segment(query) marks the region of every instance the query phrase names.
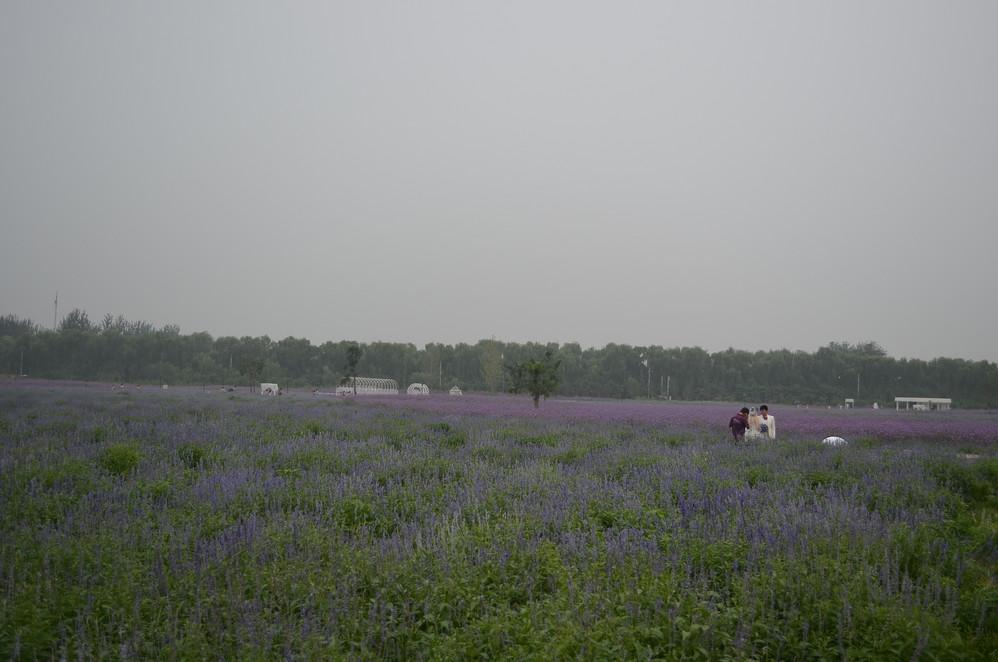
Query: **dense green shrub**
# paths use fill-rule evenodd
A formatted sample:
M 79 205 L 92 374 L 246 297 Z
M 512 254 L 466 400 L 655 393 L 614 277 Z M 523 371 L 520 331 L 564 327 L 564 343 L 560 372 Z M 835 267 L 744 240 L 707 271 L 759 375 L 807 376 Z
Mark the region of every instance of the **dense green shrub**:
M 141 458 L 141 454 L 137 448 L 132 445 L 126 444 L 115 444 L 104 451 L 100 456 L 99 465 L 106 470 L 114 474 L 123 475 L 130 473 L 137 467 Z

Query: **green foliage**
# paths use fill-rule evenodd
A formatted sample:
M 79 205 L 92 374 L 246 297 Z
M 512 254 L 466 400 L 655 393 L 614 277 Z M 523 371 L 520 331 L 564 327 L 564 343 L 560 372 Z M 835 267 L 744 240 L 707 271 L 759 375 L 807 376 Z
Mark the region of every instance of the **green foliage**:
M 998 508 L 998 460 L 991 458 L 968 460 L 960 462 L 956 459 L 936 460 L 928 466 L 931 475 L 944 485 L 961 495 L 968 505 L 973 506 L 989 505 Z
M 112 426 L 104 425 L 100 425 L 91 429 L 90 434 L 90 441 L 95 444 L 100 444 L 111 438 L 114 434 L 114 429 Z
M 349 531 L 356 531 L 363 526 L 375 523 L 375 511 L 371 504 L 359 498 L 353 497 L 349 497 L 340 501 L 337 508 L 334 512 L 335 522 Z
M 604 503 L 600 501 L 594 501 L 589 504 L 588 511 L 589 517 L 595 524 L 604 529 L 633 527 L 637 525 L 639 520 L 639 514 L 628 508 L 609 503 Z
M 436 421 L 427 424 L 426 427 L 430 430 L 438 431 L 443 432 L 448 432 L 452 430 L 452 425 L 445 421 Z
M 197 467 L 207 460 L 208 454 L 203 445 L 193 442 L 185 442 L 179 447 L 177 452 L 178 456 L 185 466 L 192 469 Z
M 175 487 L 172 481 L 168 479 L 162 478 L 147 482 L 144 487 L 148 495 L 153 499 L 164 499 L 169 497 L 174 492 Z
M 559 445 L 560 441 L 560 436 L 554 433 L 541 434 L 525 435 L 514 440 L 518 445 L 529 446 L 542 446 L 555 447 Z
M 533 398 L 535 408 L 539 407 L 539 403 L 541 396 L 547 398 L 554 394 L 561 382 L 561 378 L 558 370 L 561 364 L 561 359 L 555 359 L 552 351 L 547 351 L 542 359 L 531 358 L 508 367 L 511 383 L 509 389 L 511 393 L 519 393 L 525 391 Z
M 141 459 L 141 454 L 137 448 L 129 444 L 115 444 L 104 451 L 101 455 L 99 461 L 100 466 L 111 473 L 121 475 L 125 475 L 135 470 Z
M 490 340 L 481 342 L 482 350 L 480 361 L 482 381 L 486 390 L 490 392 L 494 392 L 498 390 L 503 376 L 502 355 L 502 344 L 495 340 Z
M 748 485 L 754 488 L 758 487 L 772 481 L 775 475 L 772 469 L 767 467 L 752 466 L 754 467 L 748 467 L 745 471 L 744 477 Z
M 461 431 L 451 432 L 440 437 L 437 441 L 439 445 L 445 448 L 458 448 L 467 444 L 467 437 L 465 433 Z
M 363 355 L 364 351 L 358 343 L 350 342 L 346 349 L 346 357 L 344 367 L 345 375 L 340 384 L 351 384 L 356 395 L 357 391 L 356 382 L 357 370 L 357 366 Z
M 60 321 L 59 328 L 59 332 L 76 331 L 90 331 L 93 327 L 86 312 L 75 308 Z
M 35 433 L 37 435 L 50 435 L 56 437 L 68 437 L 77 431 L 78 427 L 78 423 L 71 421 L 54 421 L 37 426 Z
M 832 341 L 827 346 L 831 351 L 862 356 L 886 356 L 886 351 L 877 343 L 872 341 L 868 341 L 852 344 L 846 341 L 840 342 Z
M 26 334 L 37 334 L 41 329 L 33 322 L 26 319 L 22 319 L 15 315 L 5 314 L 0 317 L 0 337 L 17 337 Z
M 263 371 L 266 364 L 266 359 L 259 356 L 246 356 L 241 359 L 239 365 L 239 372 L 243 375 L 249 378 L 251 382 L 256 382 Z
M 335 434 L 335 430 L 326 422 L 319 420 L 307 420 L 300 423 L 297 436 L 307 436 L 328 437 Z

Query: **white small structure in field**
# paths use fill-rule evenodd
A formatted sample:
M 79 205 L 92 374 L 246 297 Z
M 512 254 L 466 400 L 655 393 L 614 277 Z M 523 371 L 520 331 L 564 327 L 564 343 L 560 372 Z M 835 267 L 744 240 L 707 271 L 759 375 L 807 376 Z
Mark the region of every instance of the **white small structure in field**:
M 260 395 L 277 395 L 279 390 L 278 384 L 274 383 L 260 383 Z
M 337 387 L 336 392 L 337 395 L 351 395 L 355 393 L 358 395 L 397 395 L 399 392 L 397 381 L 391 379 L 360 377 L 355 377 L 350 384 Z
M 837 436 L 831 436 L 823 439 L 821 443 L 834 446 L 843 445 L 847 443 L 845 439 Z
M 457 386 L 455 386 L 449 391 L 450 395 L 463 395 L 462 390 Z
M 426 384 L 420 383 L 413 383 L 408 386 L 407 390 L 407 394 L 412 395 L 427 395 L 431 392 L 429 388 Z
M 905 397 L 895 397 L 896 406 L 896 410 L 900 410 L 900 404 L 905 404 L 905 410 L 911 409 L 920 411 L 937 410 L 947 410 L 951 409 L 952 402 L 951 398 L 926 397 Z

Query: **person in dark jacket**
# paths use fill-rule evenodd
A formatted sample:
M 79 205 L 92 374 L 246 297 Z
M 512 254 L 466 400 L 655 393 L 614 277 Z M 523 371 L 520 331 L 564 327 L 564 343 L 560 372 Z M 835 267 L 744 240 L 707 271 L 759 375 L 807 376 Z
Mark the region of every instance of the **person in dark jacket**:
M 729 423 L 729 427 L 736 442 L 743 439 L 748 425 L 748 416 L 750 412 L 747 407 L 743 407 L 738 413 L 731 417 Z

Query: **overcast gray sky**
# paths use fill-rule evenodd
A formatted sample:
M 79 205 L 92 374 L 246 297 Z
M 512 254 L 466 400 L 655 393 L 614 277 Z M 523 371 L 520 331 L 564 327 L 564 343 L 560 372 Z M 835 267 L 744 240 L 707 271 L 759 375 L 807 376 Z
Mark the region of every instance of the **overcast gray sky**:
M 0 13 L 0 311 L 51 326 L 57 291 L 59 317 L 80 307 L 96 322 L 106 313 L 213 334 L 415 343 L 498 340 L 704 347 L 708 350 L 816 349 L 830 341 L 877 341 L 892 357 L 998 359 L 998 1 L 589 2 L 580 0 L 364 2 L 59 2 L 4 0 Z

